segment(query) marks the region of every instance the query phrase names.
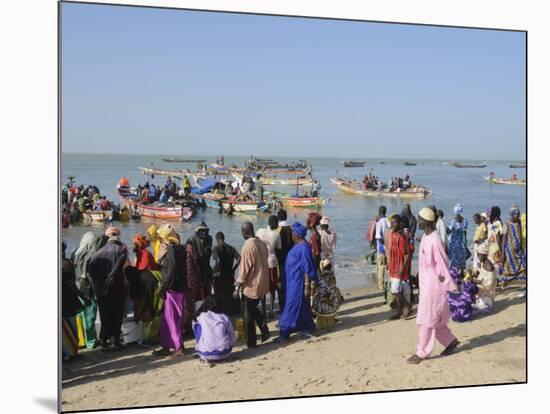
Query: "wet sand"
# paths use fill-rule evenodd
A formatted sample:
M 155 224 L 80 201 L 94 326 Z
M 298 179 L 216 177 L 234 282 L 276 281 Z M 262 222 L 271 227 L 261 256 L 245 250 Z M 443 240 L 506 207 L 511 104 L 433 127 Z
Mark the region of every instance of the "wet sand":
M 269 398 L 292 396 L 319 395 L 469 385 L 526 382 L 526 313 L 525 298 L 519 298 L 516 291 L 512 290 L 499 294 L 492 314 L 476 316 L 473 321 L 461 324 L 452 322 L 450 327 L 461 342 L 455 353 L 446 357 L 439 357 L 442 347 L 437 343 L 433 357 L 417 366 L 408 365 L 405 359 L 414 353 L 417 338 L 415 320 L 388 321 L 393 311 L 382 302 L 382 297 L 366 289 L 352 289 L 343 292 L 346 300 L 338 313 L 338 322 L 334 327 L 318 331 L 317 336 L 310 339 L 293 339 L 284 345 L 273 343 L 271 339 L 253 350 L 247 350 L 240 341 L 229 360 L 212 366 L 200 364 L 197 356 L 190 354 L 176 359 L 151 357 L 151 349 L 132 345 L 120 353 L 104 353 L 99 350 L 83 351 L 84 359 L 63 366 L 62 410 L 99 409 Z M 273 339 L 276 335 L 275 321 L 269 324 Z M 194 349 L 194 341 L 189 340 L 184 344 L 188 350 Z

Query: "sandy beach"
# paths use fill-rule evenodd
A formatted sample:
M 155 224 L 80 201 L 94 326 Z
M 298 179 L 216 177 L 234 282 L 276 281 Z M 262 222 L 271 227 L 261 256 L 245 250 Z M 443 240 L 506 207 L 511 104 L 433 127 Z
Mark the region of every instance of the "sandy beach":
M 151 349 L 132 345 L 120 353 L 104 353 L 99 350 L 85 351 L 83 360 L 64 365 L 62 405 L 64 411 L 115 408 L 284 397 L 289 396 L 321 395 L 449 386 L 525 382 L 526 378 L 526 313 L 525 298 L 520 298 L 517 291 L 511 290 L 498 295 L 494 313 L 477 316 L 473 321 L 463 324 L 451 322 L 450 327 L 462 343 L 452 356 L 439 357 L 442 347 L 438 344 L 432 357 L 418 366 L 408 365 L 405 360 L 415 351 L 416 327 L 414 319 L 395 321 L 388 321 L 392 311 L 382 302 L 382 297 L 363 288 L 344 291 L 345 301 L 338 314 L 338 322 L 334 327 L 319 331 L 312 339 L 292 339 L 283 345 L 273 343 L 271 339 L 254 350 L 245 349 L 242 342 L 238 343 L 231 357 L 226 361 L 209 367 L 199 363 L 197 357 L 191 353 L 176 359 L 158 359 L 150 355 Z M 188 351 L 193 349 L 195 341 L 189 340 L 184 343 Z M 275 321 L 269 323 L 273 339 L 276 335 Z

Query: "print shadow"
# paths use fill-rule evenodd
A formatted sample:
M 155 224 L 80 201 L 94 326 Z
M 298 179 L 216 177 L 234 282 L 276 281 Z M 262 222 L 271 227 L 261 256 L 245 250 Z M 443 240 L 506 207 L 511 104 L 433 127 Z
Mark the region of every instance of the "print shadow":
M 502 341 L 508 338 L 513 337 L 526 337 L 526 323 L 521 323 L 521 324 L 511 327 L 495 332 L 486 335 L 482 335 L 471 339 L 459 346 L 453 354 L 456 354 L 470 350 L 484 346 L 491 345 Z M 442 357 L 438 356 L 433 359 Z
M 34 403 L 43 407 L 52 412 L 58 412 L 58 404 L 57 399 L 53 398 L 52 398 L 37 397 L 33 399 Z
M 526 297 L 516 297 L 508 298 L 504 299 L 497 296 L 494 304 L 492 312 L 478 313 L 474 314 L 473 319 L 474 321 L 488 317 L 503 311 L 509 307 L 520 304 L 526 304 Z
M 183 362 L 184 361 L 192 360 L 194 356 L 190 353 L 180 357 L 174 358 L 161 358 L 152 356 L 151 351 L 157 347 L 150 347 L 150 349 L 143 347 L 139 347 L 135 346 L 129 346 L 124 350 L 120 352 L 110 352 L 105 354 L 100 350 L 94 350 L 86 352 L 83 360 L 63 365 L 63 373 L 62 388 L 66 389 L 73 386 L 108 379 L 139 372 L 142 373 L 151 369 L 155 369 Z

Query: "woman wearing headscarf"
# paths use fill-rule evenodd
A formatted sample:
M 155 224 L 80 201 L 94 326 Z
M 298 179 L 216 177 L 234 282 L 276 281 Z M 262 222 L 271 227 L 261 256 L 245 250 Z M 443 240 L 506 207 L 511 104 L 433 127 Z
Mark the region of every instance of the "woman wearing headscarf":
M 435 344 L 436 338 L 445 348 L 441 355 L 448 355 L 455 349 L 459 342 L 447 326 L 450 316 L 450 312 L 447 300 L 447 292 L 456 290 L 456 286 L 449 271 L 449 266 L 443 243 L 436 231 L 435 214 L 430 208 L 423 208 L 419 213 L 419 225 L 424 232 L 419 249 L 419 280 L 420 288 L 416 322 L 418 331 L 418 340 L 416 353 L 406 361 L 412 364 L 418 364 L 430 356 Z
M 81 311 L 83 307 L 83 303 L 88 304 L 88 300 L 79 290 L 76 285 L 76 279 L 73 264 L 65 257 L 66 245 L 64 241 L 62 243 L 62 290 L 61 294 L 62 298 L 62 349 L 63 361 L 70 361 L 78 356 L 78 332 L 76 318 L 77 313 Z
M 193 330 L 196 342 L 195 348 L 201 360 L 208 362 L 216 362 L 227 358 L 231 353 L 237 338 L 235 330 L 229 317 L 222 311 L 222 307 L 218 297 L 210 294 L 206 299 L 197 312 L 196 322 L 193 323 Z
M 514 203 L 509 211 L 510 217 L 503 227 L 502 233 L 503 235 L 503 245 L 502 252 L 504 271 L 504 276 L 517 276 L 525 272 L 525 254 L 522 247 L 522 228 L 520 219 L 521 213 L 519 208 Z
M 280 317 L 279 323 L 280 331 L 279 340 L 287 339 L 294 332 L 302 332 L 308 336 L 315 330 L 315 324 L 313 320 L 310 303 L 310 296 L 318 279 L 317 267 L 314 261 L 310 246 L 305 240 L 307 232 L 307 228 L 299 223 L 295 223 L 292 227 L 293 233 L 292 235 L 294 244 L 287 257 L 285 267 L 286 280 L 285 293 L 285 304 L 283 312 Z
M 154 224 L 152 224 L 147 230 L 147 234 L 148 234 L 151 246 L 153 253 L 153 257 L 156 263 L 158 263 L 160 259 L 160 249 L 162 244 L 157 233 L 158 231 L 158 227 Z
M 327 216 L 323 216 L 320 222 L 320 227 L 321 249 L 321 254 L 322 258 L 328 260 L 334 265 L 334 251 L 336 247 L 337 240 L 337 236 L 334 230 L 329 229 L 330 224 L 330 220 Z
M 316 269 L 319 269 L 321 258 L 321 236 L 319 232 L 317 227 L 320 223 L 322 217 L 319 213 L 315 212 L 309 212 L 307 219 L 307 227 L 311 232 L 311 236 L 309 242 L 311 249 L 312 254 Z
M 493 206 L 490 210 L 489 217 L 489 221 L 487 231 L 487 238 L 489 249 L 488 253 L 488 257 L 494 264 L 498 264 L 502 262 L 501 251 L 502 242 L 503 236 L 503 228 L 501 218 L 501 209 L 497 206 Z
M 448 226 L 449 239 L 448 246 L 448 254 L 451 268 L 452 266 L 461 272 L 465 269 L 468 256 L 466 241 L 466 232 L 468 225 L 468 221 L 462 216 L 463 212 L 463 208 L 461 204 L 457 203 L 454 208 L 455 217 L 450 222 Z
M 122 349 L 120 339 L 122 320 L 124 315 L 125 295 L 125 291 L 124 268 L 129 265 L 127 248 L 122 242 L 120 238 L 120 230 L 115 227 L 109 227 L 105 233 L 108 239 L 105 245 L 92 255 L 88 264 L 88 271 L 93 281 L 93 285 L 97 298 L 99 312 L 101 323 L 101 331 L 100 335 L 103 349 L 107 350 L 109 347 L 108 341 L 114 337 L 114 349 L 118 350 Z
M 87 232 L 82 236 L 79 247 L 74 254 L 74 269 L 76 277 L 76 285 L 82 293 L 89 301 L 88 305 L 84 307 L 81 314 L 85 336 L 86 348 L 93 349 L 98 343 L 96 335 L 95 323 L 97 315 L 97 299 L 93 284 L 93 280 L 88 270 L 88 263 L 93 254 L 101 248 L 107 241 L 107 237 L 103 235 L 99 235 L 92 232 Z
M 185 248 L 180 243 L 180 238 L 171 226 L 161 226 L 158 232 L 158 234 L 162 242 L 166 247 L 166 253 L 162 258 L 160 264 L 162 267 L 162 276 L 160 294 L 164 301 L 164 307 L 161 315 L 160 328 L 160 341 L 161 349 L 152 352 L 156 356 L 166 356 L 171 355 L 171 349 L 175 350 L 174 356 L 184 355 L 183 335 L 184 293 L 187 289 L 187 277 L 186 279 L 187 266 L 186 262 L 187 256 Z
M 143 234 L 135 234 L 132 241 L 134 246 L 133 250 L 136 256 L 135 260 L 133 265 L 139 270 L 157 270 L 160 268 L 156 262 L 153 255 L 147 248 L 150 244 L 149 238 Z

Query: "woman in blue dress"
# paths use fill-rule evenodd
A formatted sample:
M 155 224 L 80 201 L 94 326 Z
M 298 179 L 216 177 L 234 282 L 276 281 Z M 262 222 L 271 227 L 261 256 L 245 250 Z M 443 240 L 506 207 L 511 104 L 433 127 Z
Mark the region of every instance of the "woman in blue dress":
M 286 282 L 285 291 L 285 305 L 279 321 L 280 333 L 279 337 L 277 341 L 288 339 L 293 332 L 300 332 L 307 336 L 311 336 L 315 329 L 315 325 L 311 311 L 310 300 L 310 295 L 318 277 L 316 267 L 314 263 L 311 248 L 305 240 L 307 229 L 304 225 L 295 222 L 292 228 L 293 232 L 292 234 L 294 245 L 288 254 L 285 265 Z
M 458 270 L 461 275 L 466 266 L 466 261 L 470 255 L 467 249 L 466 238 L 466 232 L 468 225 L 468 221 L 462 216 L 463 212 L 463 207 L 459 202 L 454 208 L 455 217 L 450 222 L 448 226 L 449 241 L 448 244 L 448 255 L 450 263 L 450 266 Z

